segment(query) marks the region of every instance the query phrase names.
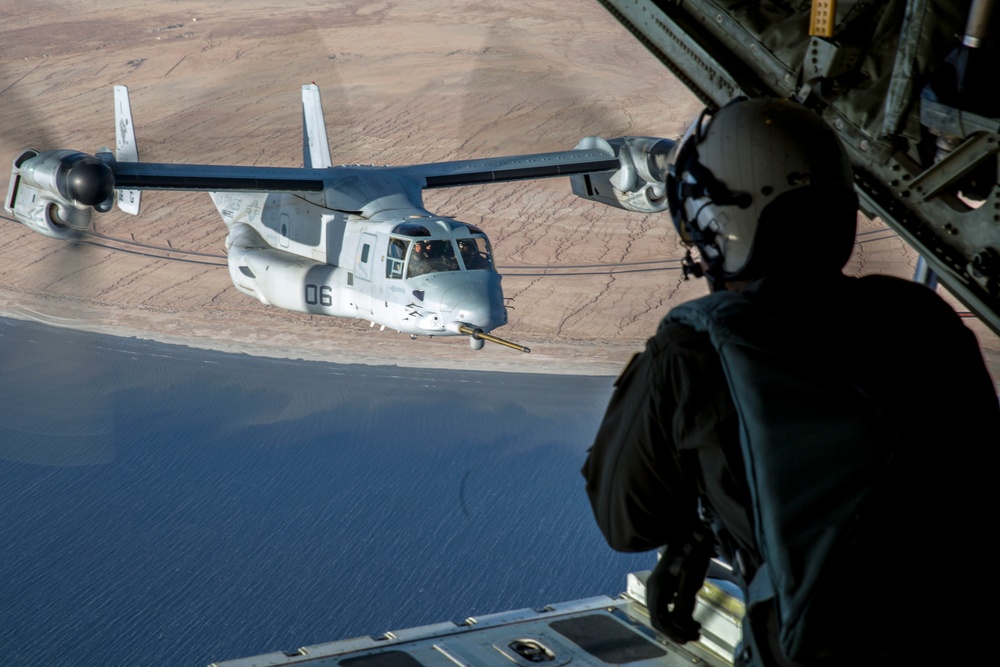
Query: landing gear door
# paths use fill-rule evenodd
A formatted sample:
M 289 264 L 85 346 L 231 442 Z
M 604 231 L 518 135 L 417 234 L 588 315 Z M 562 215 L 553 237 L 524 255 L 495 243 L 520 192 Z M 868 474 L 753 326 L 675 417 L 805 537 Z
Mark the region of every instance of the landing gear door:
M 372 281 L 371 283 L 372 269 L 375 262 L 376 250 L 375 246 L 376 236 L 369 233 L 363 233 L 359 242 L 356 258 L 354 281 L 354 288 L 356 292 L 356 302 L 359 314 L 371 315 L 372 311 L 371 303 Z

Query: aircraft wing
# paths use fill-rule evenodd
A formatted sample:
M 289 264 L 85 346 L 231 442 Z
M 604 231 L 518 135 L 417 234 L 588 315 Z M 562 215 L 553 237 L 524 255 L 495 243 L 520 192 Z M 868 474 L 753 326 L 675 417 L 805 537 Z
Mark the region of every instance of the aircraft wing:
M 322 191 L 329 172 L 324 169 L 236 166 L 195 165 L 133 162 L 115 162 L 112 166 L 115 188 L 145 190 L 217 191 L 290 192 Z
M 607 141 L 588 136 L 574 150 L 549 153 L 392 167 L 388 166 L 353 165 L 297 168 L 135 162 L 135 151 L 118 154 L 129 159 L 121 160 L 106 150 L 94 155 L 63 149 L 40 152 L 29 148 L 16 158 L 4 207 L 19 221 L 42 234 L 58 238 L 70 238 L 91 227 L 91 211 L 108 212 L 117 200 L 124 211 L 137 214 L 142 190 L 226 192 L 281 192 L 320 193 L 315 202 L 332 209 L 367 216 L 408 208 L 421 209 L 421 189 L 562 176 L 593 175 L 635 171 L 627 150 L 621 149 L 629 139 Z M 126 94 L 115 92 L 127 102 Z M 134 147 L 134 135 L 129 135 L 130 142 Z
M 324 190 L 324 183 L 334 183 L 343 178 L 365 173 L 386 172 L 408 179 L 424 188 L 439 188 L 552 177 L 618 170 L 622 164 L 610 147 L 525 155 L 390 167 L 356 165 L 321 168 L 298 168 L 198 165 L 165 163 L 115 162 L 111 164 L 115 189 L 202 191 L 306 192 Z
M 880 0 L 815 0 L 810 3 L 748 3 L 729 0 L 598 0 L 709 107 L 717 108 L 737 96 L 791 97 L 818 111 L 838 133 L 852 160 L 862 211 L 885 221 L 923 256 L 946 286 L 1000 334 L 1000 189 L 996 171 L 1000 146 L 1000 103 L 994 101 L 996 51 L 991 46 L 997 23 L 968 3 L 945 0 L 911 0 L 905 3 Z
M 414 165 L 391 169 L 397 173 L 420 180 L 425 188 L 436 188 L 464 186 L 488 183 L 534 179 L 618 170 L 622 164 L 610 147 L 606 149 L 596 148 L 537 154 Z

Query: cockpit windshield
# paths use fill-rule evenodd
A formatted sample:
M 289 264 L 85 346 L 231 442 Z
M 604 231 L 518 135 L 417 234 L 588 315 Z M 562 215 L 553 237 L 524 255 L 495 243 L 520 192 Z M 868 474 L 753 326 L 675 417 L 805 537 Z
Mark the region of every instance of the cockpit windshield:
M 411 278 L 428 273 L 451 271 L 456 271 L 460 269 L 452 241 L 447 239 L 439 240 L 431 240 L 415 239 L 408 263 L 407 278 Z
M 464 265 L 467 270 L 478 270 L 482 269 L 491 270 L 494 268 L 489 244 L 485 237 L 474 237 L 470 238 L 463 238 L 458 240 L 458 246 Z

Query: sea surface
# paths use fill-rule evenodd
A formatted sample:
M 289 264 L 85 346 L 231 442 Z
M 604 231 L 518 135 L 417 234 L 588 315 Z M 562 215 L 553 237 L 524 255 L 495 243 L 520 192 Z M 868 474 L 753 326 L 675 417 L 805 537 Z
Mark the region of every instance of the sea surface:
M 89 334 L 13 320 L 0 320 L 0 655 L 3 665 L 195 665 L 385 631 L 603 594 L 615 595 L 624 589 L 626 572 L 650 567 L 652 554 L 617 555 L 606 546 L 591 517 L 579 470 L 611 392 L 611 378 L 442 371 L 265 359 Z

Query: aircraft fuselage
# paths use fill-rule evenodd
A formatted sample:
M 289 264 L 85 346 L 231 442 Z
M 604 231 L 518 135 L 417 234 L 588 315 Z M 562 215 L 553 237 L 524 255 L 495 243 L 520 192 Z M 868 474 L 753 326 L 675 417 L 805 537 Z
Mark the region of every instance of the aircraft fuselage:
M 491 247 L 485 234 L 476 227 L 416 208 L 383 212 L 375 220 L 325 207 L 302 195 L 290 193 L 215 193 L 211 194 L 229 230 L 226 242 L 231 279 L 238 290 L 270 305 L 300 312 L 362 319 L 412 335 L 455 335 L 457 322 L 487 332 L 507 322 L 499 276 L 494 267 Z

